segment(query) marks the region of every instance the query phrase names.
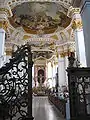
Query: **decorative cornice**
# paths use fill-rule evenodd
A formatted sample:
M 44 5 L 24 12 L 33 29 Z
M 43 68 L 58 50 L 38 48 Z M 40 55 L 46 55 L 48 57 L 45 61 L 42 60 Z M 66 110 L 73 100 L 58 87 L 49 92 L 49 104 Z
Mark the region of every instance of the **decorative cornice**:
M 26 41 L 27 42 L 36 41 L 34 42 L 39 41 L 37 42 L 44 41 L 48 41 L 46 42 L 54 41 L 54 39 L 50 38 L 44 38 L 40 37 L 42 38 L 31 38 Z
M 7 17 L 11 17 L 12 16 L 12 12 L 10 7 L 8 5 L 4 5 L 0 4 L 0 14 L 5 14 Z
M 76 14 L 80 14 L 80 8 L 74 8 L 71 6 L 68 11 L 67 15 L 72 18 L 74 18 L 72 17 Z
M 59 58 L 59 54 L 61 58 L 62 57 L 68 56 L 69 52 L 74 52 L 75 50 L 75 42 L 71 43 L 70 43 L 63 46 L 57 46 L 57 50 L 58 56 Z
M 54 1 L 50 0 L 8 0 L 8 2 L 6 2 L 9 6 L 13 8 L 14 7 L 22 3 L 27 2 L 52 2 L 59 3 L 65 6 L 69 7 L 71 4 L 71 0 L 52 0 Z

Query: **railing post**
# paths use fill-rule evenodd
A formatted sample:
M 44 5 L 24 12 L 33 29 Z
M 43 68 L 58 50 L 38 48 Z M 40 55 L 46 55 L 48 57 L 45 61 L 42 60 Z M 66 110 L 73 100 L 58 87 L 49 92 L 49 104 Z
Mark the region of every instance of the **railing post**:
M 25 120 L 33 120 L 34 119 L 32 115 L 32 69 L 33 63 L 32 59 L 31 46 L 28 46 L 28 118 Z
M 70 108 L 70 120 L 90 120 L 90 100 L 89 95 L 90 97 L 90 68 L 79 68 L 71 67 L 73 68 L 68 68 L 67 70 L 68 74 L 68 78 L 69 92 Z
M 70 120 L 78 120 L 76 118 L 77 114 L 77 110 L 76 106 L 77 108 L 76 103 L 76 94 L 77 96 L 75 85 L 75 78 L 74 71 L 74 67 L 70 68 L 67 69 L 68 75 L 68 81 L 69 89 L 69 93 L 70 107 Z

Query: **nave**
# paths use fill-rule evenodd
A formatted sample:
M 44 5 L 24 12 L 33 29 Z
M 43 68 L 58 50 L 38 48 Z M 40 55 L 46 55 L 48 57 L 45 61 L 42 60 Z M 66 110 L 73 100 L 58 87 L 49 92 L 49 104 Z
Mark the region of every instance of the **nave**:
M 34 120 L 65 120 L 62 116 L 59 111 L 52 103 L 48 101 L 48 97 L 33 97 L 33 112 Z

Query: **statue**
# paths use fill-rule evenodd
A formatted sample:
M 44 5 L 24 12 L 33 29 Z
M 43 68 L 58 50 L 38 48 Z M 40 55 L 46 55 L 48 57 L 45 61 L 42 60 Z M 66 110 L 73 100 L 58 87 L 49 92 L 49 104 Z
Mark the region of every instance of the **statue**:
M 69 62 L 68 68 L 69 67 L 79 67 L 80 65 L 80 61 L 79 63 L 78 59 L 75 58 L 75 53 L 74 52 L 70 52 L 70 54 L 68 58 Z
M 68 58 L 69 62 L 68 68 L 69 67 L 74 67 L 75 57 L 75 53 L 74 52 L 70 52 L 70 54 Z

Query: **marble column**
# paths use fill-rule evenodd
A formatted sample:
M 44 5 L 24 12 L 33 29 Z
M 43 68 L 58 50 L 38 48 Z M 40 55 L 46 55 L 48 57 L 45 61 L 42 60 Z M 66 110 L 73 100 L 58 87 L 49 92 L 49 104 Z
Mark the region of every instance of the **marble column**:
M 0 28 L 0 67 L 2 67 L 4 63 L 3 64 L 4 60 L 4 50 L 5 38 L 5 30 L 2 28 Z
M 5 30 L 2 28 L 0 28 L 0 56 L 3 55 L 4 55 L 4 50 L 5 38 Z
M 34 64 L 32 67 L 32 88 L 35 87 L 34 75 Z
M 77 58 L 80 62 L 80 66 L 82 67 L 86 67 L 87 66 L 86 61 L 86 59 L 85 46 L 83 33 L 83 29 L 79 29 L 81 30 L 75 30 L 75 38 L 77 51 L 76 52 L 76 56 Z
M 65 62 L 64 57 L 63 57 L 59 55 L 58 62 L 58 73 L 59 85 L 61 89 L 62 87 L 62 86 L 66 85 L 66 81 L 65 77 L 66 79 L 65 74 Z
M 69 11 L 70 11 L 72 18 L 72 26 L 74 33 L 75 39 L 76 53 L 76 58 L 79 60 L 81 67 L 86 67 L 87 66 L 86 59 L 86 51 L 84 39 L 83 29 L 81 17 L 80 13 L 80 9 L 78 8 L 73 8 L 71 7 Z
M 48 84 L 47 86 L 48 82 L 48 62 L 46 60 L 46 75 L 45 86 L 48 87 Z
M 52 82 L 52 66 L 50 60 L 48 63 L 48 70 L 47 68 L 48 73 L 47 71 L 48 75 L 47 74 L 48 77 L 47 79 L 48 81 L 49 88 L 52 88 L 53 83 Z
M 51 76 L 52 86 L 53 88 L 53 72 L 54 66 L 53 65 L 53 61 L 51 61 Z
M 81 15 L 83 24 L 84 36 L 85 40 L 85 44 L 86 58 L 86 62 L 88 67 L 90 67 L 90 48 L 89 50 L 90 46 L 90 0 L 83 0 L 82 4 L 83 2 L 81 10 Z
M 56 61 L 54 61 L 53 68 L 53 87 L 55 87 L 56 83 L 56 77 L 58 65 L 58 62 Z
M 68 86 L 68 78 L 66 70 L 68 66 L 68 56 L 66 54 L 64 59 L 65 63 L 65 78 L 66 86 Z
M 51 62 L 48 62 L 48 79 L 52 78 L 52 71 Z
M 11 8 L 10 7 L 5 5 L 2 3 L 0 5 L 0 67 L 2 67 L 4 63 L 4 56 L 5 50 L 4 52 L 5 48 L 4 50 L 5 46 L 5 31 L 7 30 L 8 24 L 8 17 L 11 17 L 12 15 Z

